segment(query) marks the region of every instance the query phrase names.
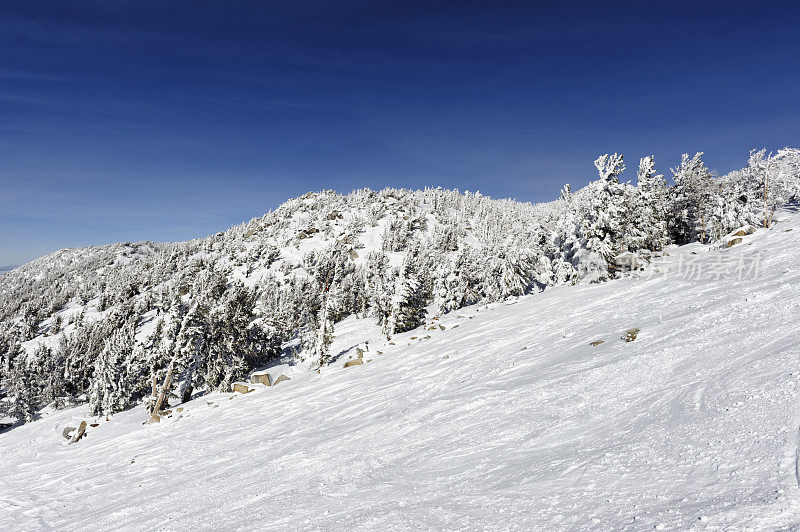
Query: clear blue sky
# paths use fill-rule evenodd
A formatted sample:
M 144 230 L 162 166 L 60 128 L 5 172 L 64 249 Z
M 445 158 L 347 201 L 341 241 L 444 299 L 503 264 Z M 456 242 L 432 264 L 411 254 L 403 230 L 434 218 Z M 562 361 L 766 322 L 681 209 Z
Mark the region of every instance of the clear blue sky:
M 595 176 L 592 162 L 599 153 L 619 151 L 628 158 L 630 178 L 640 155 L 654 153 L 660 170 L 667 172 L 683 152 L 705 151 L 708 165 L 722 172 L 743 166 L 750 147 L 800 145 L 800 11 L 794 3 L 610 2 L 304 2 L 40 1 L 26 0 L 0 3 L 0 264 L 24 262 L 58 248 L 131 240 L 179 240 L 206 235 L 258 215 L 307 190 L 438 186 L 475 190 L 493 196 L 540 202 L 554 198 L 564 181 L 579 186 Z

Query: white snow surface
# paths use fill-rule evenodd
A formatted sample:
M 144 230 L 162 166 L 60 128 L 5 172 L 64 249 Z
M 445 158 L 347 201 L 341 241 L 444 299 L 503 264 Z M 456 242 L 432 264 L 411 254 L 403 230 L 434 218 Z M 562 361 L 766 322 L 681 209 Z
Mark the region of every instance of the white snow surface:
M 486 529 L 521 530 L 782 528 L 800 524 L 798 376 L 800 372 L 800 215 L 783 212 L 772 230 L 760 230 L 728 250 L 695 244 L 672 250 L 657 274 L 593 285 L 554 288 L 507 303 L 469 308 L 430 320 L 426 328 L 395 336 L 390 346 L 370 320 L 349 319 L 337 325 L 333 352 L 341 356 L 319 374 L 292 368 L 291 380 L 247 394 L 215 393 L 192 400 L 159 424 L 143 425 L 147 416 L 142 406 L 101 421 L 73 446 L 61 437 L 63 427 L 88 419 L 86 406 L 49 414 L 38 421 L 0 433 L 0 529 L 191 529 L 196 528 L 353 530 Z M 743 261 L 750 265 L 759 256 L 758 272 L 750 271 L 741 279 L 720 273 L 720 265 Z M 675 271 L 689 260 L 720 279 L 691 280 Z M 344 369 L 343 363 L 369 339 L 364 365 Z M 641 328 L 635 342 L 620 340 L 626 329 Z

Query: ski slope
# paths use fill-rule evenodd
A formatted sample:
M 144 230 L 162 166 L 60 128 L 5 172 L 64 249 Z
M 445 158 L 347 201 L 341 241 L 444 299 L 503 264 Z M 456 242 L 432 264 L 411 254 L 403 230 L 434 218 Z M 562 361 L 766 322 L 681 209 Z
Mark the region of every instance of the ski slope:
M 248 394 L 216 393 L 195 399 L 158 425 L 142 425 L 147 416 L 142 407 L 100 421 L 80 442 L 68 446 L 60 431 L 86 417 L 85 407 L 50 414 L 43 419 L 0 434 L 0 529 L 78 528 L 171 529 L 203 528 L 352 530 L 485 529 L 649 529 L 750 527 L 765 530 L 800 524 L 798 381 L 800 374 L 800 214 L 783 211 L 772 230 L 760 230 L 728 250 L 696 244 L 675 249 L 650 274 L 601 284 L 554 288 L 507 303 L 467 308 L 428 322 L 428 328 L 395 336 L 390 346 L 368 320 L 350 319 L 337 325 L 334 352 L 342 355 L 319 374 L 295 368 L 289 381 Z M 343 368 L 357 344 L 369 339 L 365 365 Z M 635 341 L 626 343 L 620 337 L 630 328 L 641 329 Z M 715 278 L 695 279 L 686 272 Z

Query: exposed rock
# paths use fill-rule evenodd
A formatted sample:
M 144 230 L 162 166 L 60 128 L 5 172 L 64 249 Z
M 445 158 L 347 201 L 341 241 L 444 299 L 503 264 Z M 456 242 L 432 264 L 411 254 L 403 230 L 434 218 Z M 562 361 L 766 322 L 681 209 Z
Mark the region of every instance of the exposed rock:
M 726 243 L 726 247 L 731 247 L 742 242 L 742 238 L 738 237 L 730 240 Z
M 346 362 L 344 365 L 345 368 L 361 365 L 364 363 L 363 359 L 354 359 Z
M 62 435 L 65 439 L 70 440 L 71 438 L 71 433 L 76 430 L 76 427 L 70 427 L 68 426 L 63 429 L 62 434 Z
M 741 228 L 731 235 L 732 236 L 746 236 L 755 233 L 756 229 L 755 227 L 751 226 L 746 226 Z
M 85 434 L 86 429 L 87 425 L 86 421 L 81 421 L 76 433 L 71 437 L 70 444 L 78 442 Z
M 283 380 L 291 380 L 287 377 L 281 380 L 284 372 L 289 366 L 285 364 L 281 364 L 270 368 L 266 370 L 256 372 L 251 374 L 250 381 L 253 383 L 258 383 L 263 384 L 266 386 L 272 386 Z
M 268 374 L 264 373 L 262 374 L 255 374 L 251 375 L 250 380 L 253 383 L 258 383 L 263 384 L 268 386 L 270 385 L 269 381 L 269 377 Z
M 272 385 L 277 385 L 279 382 L 291 380 L 289 376 L 281 374 L 273 383 Z
M 237 382 L 233 384 L 233 391 L 245 394 L 254 391 L 255 387 L 247 383 L 241 382 Z
M 632 328 L 627 330 L 621 338 L 623 340 L 626 342 L 632 342 L 636 339 L 638 334 L 641 330 L 637 328 Z
M 589 343 L 589 345 L 593 346 L 597 346 L 604 343 L 606 341 L 602 340 L 597 340 Z

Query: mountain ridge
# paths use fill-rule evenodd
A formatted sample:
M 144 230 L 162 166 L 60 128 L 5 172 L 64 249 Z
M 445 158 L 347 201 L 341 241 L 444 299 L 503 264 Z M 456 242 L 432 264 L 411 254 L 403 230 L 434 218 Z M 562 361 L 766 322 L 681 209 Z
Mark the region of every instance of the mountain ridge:
M 23 421 L 35 418 L 41 406 L 89 401 L 97 412 L 112 413 L 146 401 L 152 407 L 151 382 L 162 382 L 171 367 L 177 375 L 171 393 L 188 401 L 196 392 L 227 388 L 254 368 L 278 359 L 315 369 L 331 362 L 330 344 L 338 323 L 350 316 L 370 317 L 388 337 L 417 328 L 431 314 L 441 315 L 477 303 L 495 302 L 556 286 L 610 280 L 656 260 L 668 247 L 694 241 L 719 246 L 730 231 L 765 224 L 778 205 L 800 197 L 800 150 L 787 149 L 773 155 L 754 151 L 743 170 L 717 178 L 704 165 L 699 154 L 684 157 L 670 184 L 655 171 L 652 156 L 640 160 L 637 186 L 620 181 L 625 162 L 619 154 L 601 156 L 595 163 L 600 178 L 574 194 L 566 185 L 559 199 L 545 204 L 524 203 L 451 190 L 362 189 L 346 195 L 324 190 L 289 200 L 273 211 L 205 238 L 173 243 L 123 243 L 59 251 L 7 272 L 0 293 L 0 408 Z

